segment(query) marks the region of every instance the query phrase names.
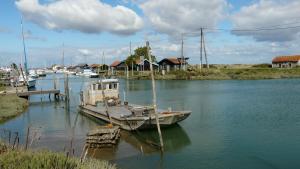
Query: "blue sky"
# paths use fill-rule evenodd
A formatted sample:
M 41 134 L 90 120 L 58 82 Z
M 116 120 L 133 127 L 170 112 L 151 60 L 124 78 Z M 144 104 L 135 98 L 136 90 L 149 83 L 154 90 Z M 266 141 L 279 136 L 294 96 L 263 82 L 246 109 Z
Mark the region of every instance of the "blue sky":
M 20 0 L 16 1 L 10 0 L 1 1 L 0 10 L 0 65 L 7 65 L 13 62 L 20 63 L 23 55 L 20 22 L 22 14 L 24 18 L 24 28 L 27 53 L 30 67 L 40 67 L 62 62 L 62 46 L 64 42 L 65 58 L 65 64 L 75 64 L 84 62 L 86 57 L 89 63 L 100 63 L 103 51 L 105 55 L 105 61 L 108 65 L 115 60 L 124 59 L 129 53 L 129 42 L 132 41 L 132 49 L 144 45 L 146 40 L 149 40 L 153 52 L 159 60 L 165 57 L 180 56 L 180 33 L 195 33 L 201 27 L 210 28 L 205 31 L 205 37 L 209 63 L 222 64 L 251 63 L 270 63 L 274 56 L 283 55 L 300 54 L 299 47 L 299 36 L 300 28 L 253 32 L 231 32 L 230 29 L 253 29 L 263 27 L 271 27 L 282 23 L 282 27 L 300 25 L 300 15 L 298 11 L 300 7 L 300 2 L 293 0 L 284 1 L 280 0 L 256 0 L 252 1 L 240 0 L 188 0 L 184 1 L 174 0 L 167 1 L 163 0 L 117 0 L 113 1 L 107 0 Z M 199 36 L 196 34 L 192 36 L 184 36 L 184 55 L 190 58 L 190 64 L 199 64 Z M 213 29 L 227 29 L 217 32 Z

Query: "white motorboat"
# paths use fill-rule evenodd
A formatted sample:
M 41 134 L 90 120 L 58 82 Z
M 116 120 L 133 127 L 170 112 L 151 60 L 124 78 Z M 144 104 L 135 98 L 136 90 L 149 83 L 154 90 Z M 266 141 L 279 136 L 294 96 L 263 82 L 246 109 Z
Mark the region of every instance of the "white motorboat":
M 46 75 L 46 71 L 42 69 L 37 69 L 37 71 L 36 71 L 38 76 L 41 77 L 45 77 Z
M 95 73 L 90 69 L 84 69 L 82 75 L 86 77 L 94 78 L 98 78 L 100 76 L 96 73 Z
M 30 71 L 29 69 L 29 76 L 33 78 L 38 78 L 38 73 L 37 75 L 36 70 L 31 69 Z
M 24 74 L 25 78 L 25 80 L 22 75 L 18 77 L 20 78 L 18 80 L 20 85 L 21 84 L 27 85 L 28 88 L 34 88 L 36 84 L 36 79 L 33 78 L 29 76 L 25 76 Z

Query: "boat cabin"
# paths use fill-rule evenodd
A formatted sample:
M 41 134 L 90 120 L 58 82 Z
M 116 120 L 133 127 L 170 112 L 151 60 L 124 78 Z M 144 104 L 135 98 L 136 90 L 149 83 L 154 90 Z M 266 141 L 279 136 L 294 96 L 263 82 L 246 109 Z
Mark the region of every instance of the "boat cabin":
M 88 90 L 86 90 L 84 94 L 84 98 L 83 102 L 86 104 L 93 105 L 97 105 L 98 102 L 102 102 L 104 101 L 103 96 L 109 101 L 110 100 L 118 100 L 119 98 L 119 83 L 117 79 L 103 79 L 101 83 L 101 80 L 100 80 L 96 82 L 92 83 L 88 86 Z

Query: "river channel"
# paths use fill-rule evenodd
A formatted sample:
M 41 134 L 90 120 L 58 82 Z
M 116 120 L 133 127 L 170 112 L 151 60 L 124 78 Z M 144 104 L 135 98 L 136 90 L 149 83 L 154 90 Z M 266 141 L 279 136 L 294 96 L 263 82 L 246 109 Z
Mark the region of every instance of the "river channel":
M 156 81 L 157 87 L 158 107 L 166 109 L 170 107 L 174 110 L 192 110 L 191 116 L 177 125 L 162 130 L 165 147 L 165 151 L 162 155 L 155 146 L 147 144 L 145 140 L 158 141 L 156 131 L 140 131 L 136 133 L 122 132 L 122 136 L 117 146 L 112 150 L 94 151 L 88 155 L 96 158 L 109 160 L 122 169 L 149 169 L 153 168 L 178 169 L 184 168 L 189 169 L 207 168 L 214 169 L 225 168 L 253 169 L 258 168 L 263 169 L 280 168 L 299 169 L 300 163 L 300 79 L 283 79 L 281 80 L 243 80 L 237 81 L 233 80 L 223 81 Z M 31 96 L 30 105 L 27 111 L 21 115 L 0 125 L 0 129 L 8 129 L 19 133 L 23 143 L 28 126 L 36 130 L 41 138 L 32 143 L 31 147 L 41 149 L 46 148 L 55 151 L 63 151 L 68 149 L 72 140 L 75 155 L 80 156 L 84 144 L 86 132 L 103 123 L 78 113 L 77 107 L 79 103 L 79 92 L 93 79 L 71 76 L 70 80 L 71 106 L 68 112 L 64 102 L 49 101 L 48 95 L 40 96 Z M 152 101 L 151 81 L 145 80 L 128 80 L 120 79 L 120 97 L 132 103 L 150 105 Z M 55 74 L 38 80 L 36 90 L 53 88 L 53 77 L 60 78 L 59 86 L 63 91 L 63 75 Z

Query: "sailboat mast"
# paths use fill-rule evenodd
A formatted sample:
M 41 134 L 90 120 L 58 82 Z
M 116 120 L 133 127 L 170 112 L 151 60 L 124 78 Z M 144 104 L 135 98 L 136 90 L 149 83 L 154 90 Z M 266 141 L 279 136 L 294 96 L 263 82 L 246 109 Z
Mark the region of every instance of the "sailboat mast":
M 21 16 L 21 25 L 22 35 L 23 45 L 24 59 L 24 63 L 25 73 L 28 74 L 28 70 L 27 59 L 26 51 L 25 40 L 24 36 L 23 23 L 23 16 Z
M 62 53 L 62 64 L 63 70 L 65 66 L 64 65 L 64 42 L 62 45 L 63 50 Z

